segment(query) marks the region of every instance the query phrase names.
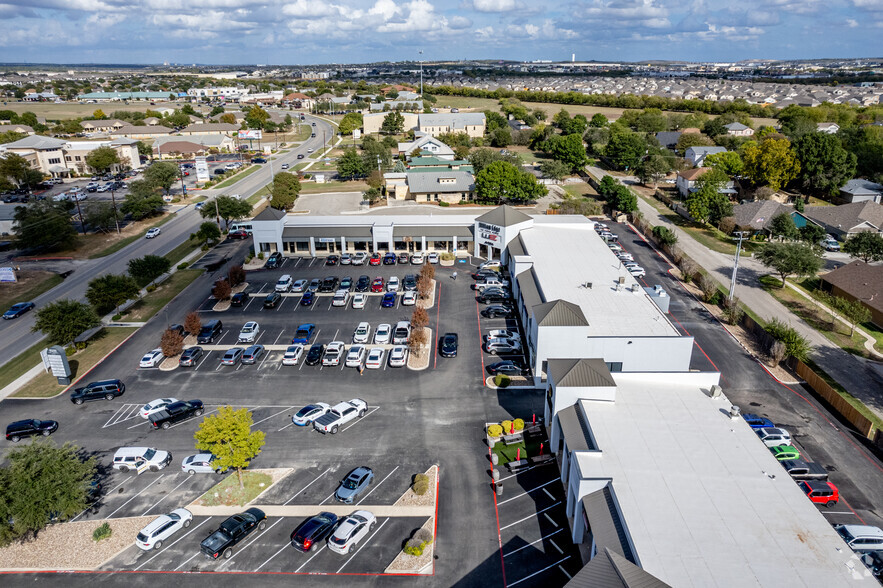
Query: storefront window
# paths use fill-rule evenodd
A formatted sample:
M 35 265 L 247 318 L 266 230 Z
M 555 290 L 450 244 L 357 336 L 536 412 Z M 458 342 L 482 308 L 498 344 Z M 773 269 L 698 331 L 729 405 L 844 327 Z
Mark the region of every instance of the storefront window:
M 435 250 L 438 251 L 448 251 L 451 245 L 450 241 L 433 241 L 430 246 Z
M 305 241 L 300 241 L 295 243 L 298 252 L 309 252 L 310 250 L 309 246 L 309 242 Z
M 316 251 L 320 251 L 324 252 L 329 250 L 329 244 L 316 241 L 314 245 Z
M 407 250 L 407 246 L 405 242 L 402 240 L 396 240 L 394 243 L 395 250 L 400 252 L 403 251 Z

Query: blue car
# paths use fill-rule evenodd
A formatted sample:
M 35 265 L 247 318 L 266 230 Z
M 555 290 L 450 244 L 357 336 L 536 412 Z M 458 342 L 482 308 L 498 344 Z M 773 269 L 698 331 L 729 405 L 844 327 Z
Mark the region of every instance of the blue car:
M 3 314 L 3 319 L 8 320 L 17 318 L 26 312 L 34 308 L 35 304 L 32 302 L 21 302 L 15 304 L 8 310 Z
M 301 302 L 301 305 L 306 306 L 311 306 L 314 302 L 316 297 L 315 293 L 311 291 L 306 291 L 303 295 Z
M 752 429 L 770 428 L 775 427 L 772 421 L 764 417 L 755 414 L 747 413 L 742 416 Z
M 295 334 L 291 341 L 292 344 L 305 344 L 309 343 L 315 328 L 315 324 L 307 323 L 298 326 Z
M 394 306 L 396 302 L 396 293 L 392 292 L 388 292 L 383 295 L 381 306 L 385 308 L 389 308 Z

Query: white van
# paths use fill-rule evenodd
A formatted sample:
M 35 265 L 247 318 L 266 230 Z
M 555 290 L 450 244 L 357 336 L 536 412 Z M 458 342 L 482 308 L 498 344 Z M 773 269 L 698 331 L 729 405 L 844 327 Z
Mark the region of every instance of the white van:
M 235 222 L 230 225 L 230 232 L 235 231 L 242 230 L 246 231 L 248 235 L 253 235 L 253 227 L 251 222 Z
M 127 472 L 141 468 L 146 465 L 150 472 L 156 472 L 165 467 L 172 461 L 172 456 L 170 452 L 147 447 L 122 447 L 118 449 L 113 458 L 112 467 L 122 472 Z

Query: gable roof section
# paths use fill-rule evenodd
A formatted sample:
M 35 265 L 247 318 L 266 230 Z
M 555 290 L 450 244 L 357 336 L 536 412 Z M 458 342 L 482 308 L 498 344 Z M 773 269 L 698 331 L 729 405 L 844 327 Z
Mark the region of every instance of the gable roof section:
M 704 167 L 700 167 L 679 172 L 678 175 L 688 181 L 693 181 L 710 170 L 712 168 Z
M 21 149 L 25 148 L 38 150 L 59 149 L 66 145 L 67 141 L 39 135 L 30 135 L 17 141 L 5 144 L 4 147 L 8 149 Z
M 716 146 L 695 146 L 687 149 L 687 151 L 692 151 L 694 154 L 699 155 L 703 154 L 707 155 L 709 154 L 726 152 L 726 149 L 724 147 Z
M 820 276 L 822 280 L 840 289 L 878 311 L 883 313 L 883 266 L 869 265 L 862 261 L 854 261 Z
M 560 299 L 559 299 L 532 306 L 533 313 L 538 326 L 589 326 L 588 321 L 579 305 Z
M 471 125 L 476 126 L 485 125 L 486 120 L 484 113 L 440 113 L 436 114 L 418 114 L 418 127 L 430 126 L 435 127 L 448 127 L 452 129 L 463 129 L 467 126 Z
M 636 557 L 631 548 L 625 528 L 612 494 L 610 482 L 601 489 L 584 496 L 581 500 L 597 549 L 606 548 L 633 564 L 636 562 Z
M 471 192 L 474 188 L 473 175 L 465 171 L 447 170 L 440 171 L 426 170 L 418 173 L 407 172 L 407 179 L 409 191 L 413 193 L 428 193 Z M 452 182 L 442 182 L 442 180 L 455 180 Z
M 756 230 L 763 230 L 768 227 L 772 219 L 782 213 L 791 213 L 793 209 L 773 200 L 766 201 L 762 200 L 738 205 L 734 206 L 733 213 L 734 220 L 737 227 L 750 227 Z
M 501 205 L 476 218 L 476 221 L 503 227 L 507 227 L 531 220 L 531 217 L 507 205 Z
M 547 360 L 547 376 L 554 381 L 557 387 L 608 387 L 616 385 L 604 361 L 598 358 L 556 359 Z
M 285 211 L 279 210 L 273 208 L 268 206 L 251 220 L 258 221 L 277 221 L 285 217 L 286 215 Z
M 880 195 L 883 190 L 883 185 L 863 179 L 856 178 L 848 181 L 845 185 L 840 188 L 840 191 L 848 194 L 869 196 Z
M 681 131 L 666 131 L 662 132 L 656 132 L 656 138 L 662 146 L 667 147 L 676 145 L 682 133 Z
M 606 588 L 670 588 L 670 586 L 624 558 L 617 553 L 605 547 L 599 550 L 595 557 L 585 566 L 566 584 L 564 588 L 596 588 L 602 586 Z
M 542 299 L 537 286 L 537 278 L 532 266 L 529 270 L 524 271 L 517 275 L 516 280 L 518 284 L 520 296 L 526 308 L 534 308 L 542 303 Z M 511 241 L 510 245 L 516 241 L 518 239 Z
M 575 404 L 558 411 L 557 415 L 562 434 L 562 438 L 566 440 L 569 450 L 574 451 L 586 451 L 598 449 L 584 416 L 578 405 Z
M 883 229 L 883 205 L 869 201 L 833 206 L 809 206 L 805 208 L 804 216 L 832 228 L 838 228 L 843 231 L 847 231 L 865 222 L 870 224 L 878 230 Z
M 191 141 L 181 140 L 169 141 L 165 142 L 160 145 L 155 145 L 154 150 L 158 152 L 161 150 L 164 154 L 175 153 L 197 153 L 204 152 L 206 148 L 202 145 Z
M 737 122 L 733 122 L 723 126 L 732 131 L 743 131 L 750 128 L 742 123 Z

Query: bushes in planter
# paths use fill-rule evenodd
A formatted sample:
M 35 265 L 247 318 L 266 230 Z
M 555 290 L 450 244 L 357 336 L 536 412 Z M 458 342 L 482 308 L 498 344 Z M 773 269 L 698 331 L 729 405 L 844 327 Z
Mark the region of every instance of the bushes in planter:
M 429 487 L 429 477 L 425 474 L 416 474 L 414 477 L 414 481 L 412 485 L 412 491 L 419 496 L 423 495 L 428 491 Z
M 499 373 L 495 375 L 494 380 L 494 384 L 499 388 L 505 388 L 509 386 L 511 382 L 509 375 Z
M 495 424 L 489 426 L 487 430 L 489 436 L 494 437 L 498 437 L 502 435 L 503 431 L 501 425 Z
M 94 541 L 99 541 L 111 537 L 112 533 L 112 530 L 109 523 L 105 522 L 95 529 L 92 536 Z
M 406 543 L 403 552 L 416 557 L 422 555 L 424 550 L 433 542 L 433 537 L 431 532 L 421 527 L 413 535 Z

